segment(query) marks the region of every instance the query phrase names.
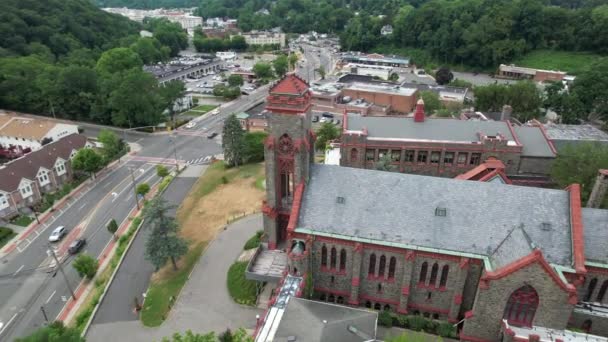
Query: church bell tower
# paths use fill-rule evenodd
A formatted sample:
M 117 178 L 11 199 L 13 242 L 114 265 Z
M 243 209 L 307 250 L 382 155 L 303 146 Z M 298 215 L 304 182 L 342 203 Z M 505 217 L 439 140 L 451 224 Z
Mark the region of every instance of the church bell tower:
M 292 210 L 292 206 L 295 194 L 298 188 L 303 189 L 302 185 L 308 182 L 309 178 L 310 165 L 314 160 L 314 135 L 311 129 L 311 95 L 308 84 L 303 80 L 294 74 L 288 74 L 270 87 L 266 108 L 270 112 L 267 116 L 269 127 L 269 135 L 265 142 L 266 192 L 266 200 L 263 205 L 264 221 L 264 231 L 268 237 L 269 249 L 284 248 L 287 237 L 287 227 Z

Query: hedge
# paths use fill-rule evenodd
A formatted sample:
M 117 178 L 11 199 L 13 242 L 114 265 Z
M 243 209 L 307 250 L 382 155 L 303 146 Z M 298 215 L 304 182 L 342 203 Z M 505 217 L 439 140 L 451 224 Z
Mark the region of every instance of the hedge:
M 450 323 L 443 321 L 429 319 L 419 315 L 402 315 L 386 311 L 380 311 L 378 319 L 378 323 L 383 326 L 388 327 L 396 326 L 420 332 L 421 331 L 428 333 L 450 338 L 458 338 L 456 327 L 455 327 Z

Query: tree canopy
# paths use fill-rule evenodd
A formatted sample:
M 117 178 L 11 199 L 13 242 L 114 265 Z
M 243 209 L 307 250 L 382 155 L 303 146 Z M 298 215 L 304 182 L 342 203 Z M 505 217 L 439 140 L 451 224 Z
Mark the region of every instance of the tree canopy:
M 154 265 L 157 271 L 170 259 L 174 269 L 177 269 L 177 259 L 186 253 L 188 248 L 185 240 L 178 235 L 179 230 L 179 226 L 175 218 L 169 215 L 169 210 L 173 207 L 165 200 L 161 197 L 157 196 L 150 201 L 144 210 L 144 219 L 151 231 L 146 241 L 145 257 Z
M 42 341 L 49 342 L 85 342 L 84 338 L 80 336 L 80 332 L 77 328 L 67 327 L 60 321 L 56 321 L 46 326 L 39 328 L 26 337 L 16 339 L 16 342 L 38 342 Z
M 238 120 L 234 114 L 232 114 L 225 120 L 222 135 L 222 145 L 224 153 L 224 157 L 228 166 L 238 166 L 243 162 L 245 145 L 244 142 L 244 132 Z

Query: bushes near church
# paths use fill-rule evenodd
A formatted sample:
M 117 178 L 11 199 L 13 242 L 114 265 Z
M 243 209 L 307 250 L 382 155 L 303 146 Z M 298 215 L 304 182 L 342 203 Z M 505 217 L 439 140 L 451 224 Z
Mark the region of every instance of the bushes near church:
M 396 326 L 413 330 L 418 332 L 423 331 L 432 334 L 438 335 L 442 337 L 456 338 L 458 337 L 456 329 L 452 324 L 447 322 L 429 319 L 419 315 L 402 315 L 386 311 L 380 311 L 378 319 L 378 324 L 387 327 Z

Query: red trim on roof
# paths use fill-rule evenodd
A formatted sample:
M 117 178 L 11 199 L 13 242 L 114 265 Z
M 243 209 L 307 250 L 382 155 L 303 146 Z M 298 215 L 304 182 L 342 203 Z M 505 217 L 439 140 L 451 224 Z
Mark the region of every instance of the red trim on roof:
M 508 127 L 511 133 L 514 138 L 516 143 L 518 146 L 522 146 L 522 145 L 510 122 L 506 120 L 504 121 L 503 121 Z
M 287 232 L 293 232 L 297 224 L 303 195 L 304 187 L 304 180 L 302 180 L 297 186 L 294 194 L 294 198 L 292 204 L 291 212 L 287 228 Z
M 585 249 L 584 242 L 584 230 L 582 220 L 582 211 L 580 189 L 580 184 L 572 184 L 566 189 L 569 193 L 570 197 L 570 216 L 571 222 L 572 244 L 572 250 L 574 266 L 577 274 L 586 274 L 587 272 L 585 265 L 585 257 L 584 253 Z
M 491 281 L 500 279 L 534 263 L 538 263 L 554 281 L 560 288 L 569 294 L 571 301 L 573 297 L 576 301 L 576 288 L 570 284 L 567 284 L 562 281 L 557 274 L 546 261 L 542 253 L 538 248 L 531 253 L 515 261 L 508 265 L 493 272 L 485 272 L 481 278 L 480 287 L 482 282 L 487 284 Z
M 270 88 L 269 93 L 287 94 L 294 95 L 302 95 L 309 87 L 308 83 L 294 73 L 288 73 L 283 78 L 278 81 Z
M 535 119 L 534 119 L 531 121 L 533 125 L 539 127 L 543 136 L 547 142 L 551 150 L 554 154 L 557 154 L 556 148 L 554 146 L 552 142 L 548 137 L 546 133 L 546 131 L 542 123 Z

